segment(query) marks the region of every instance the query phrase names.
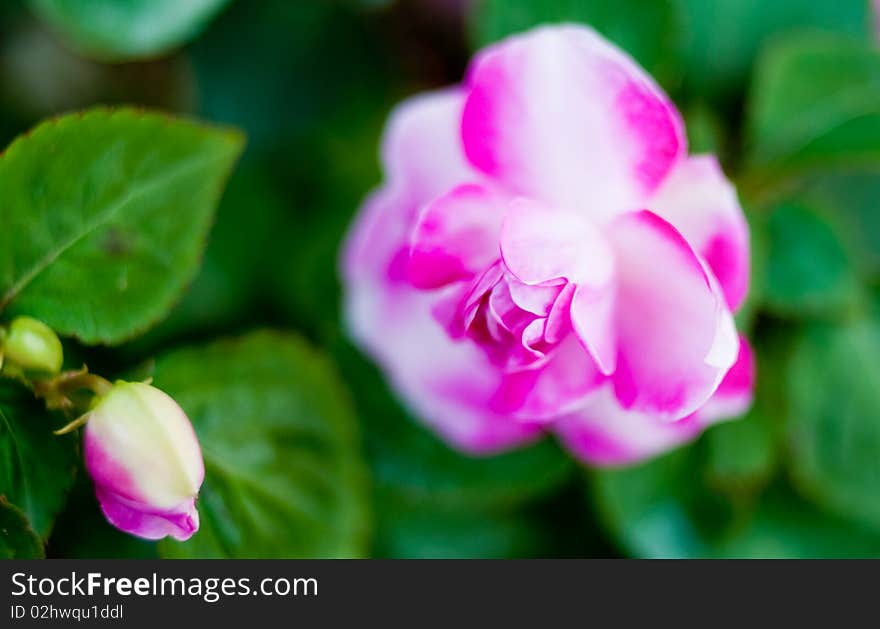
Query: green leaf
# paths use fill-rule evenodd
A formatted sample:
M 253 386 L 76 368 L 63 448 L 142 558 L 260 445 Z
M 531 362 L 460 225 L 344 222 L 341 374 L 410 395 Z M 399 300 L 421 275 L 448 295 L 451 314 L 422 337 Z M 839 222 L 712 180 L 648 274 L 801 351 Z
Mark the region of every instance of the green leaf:
M 187 412 L 198 434 L 205 460 L 206 477 L 198 502 L 201 524 L 199 532 L 185 544 L 164 540 L 159 552 L 166 557 L 223 557 L 234 558 L 279 557 L 350 557 L 363 555 L 370 526 L 366 501 L 365 469 L 356 426 L 345 391 L 328 360 L 293 336 L 265 331 L 199 348 L 182 350 L 157 360 L 154 383 L 174 397 Z
M 694 516 L 701 501 L 711 502 L 705 498 L 705 489 L 699 478 L 694 449 L 690 446 L 637 466 L 620 469 L 598 470 L 593 473 L 593 485 L 600 511 L 613 534 L 625 550 L 633 556 L 650 558 L 697 557 L 708 553 L 704 536 L 707 530 L 712 530 L 715 526 L 707 526 L 705 530 L 700 528 L 700 520 Z M 712 516 L 706 518 L 715 525 L 723 521 L 727 514 L 716 515 L 717 505 L 712 505 Z
M 763 486 L 772 476 L 777 462 L 776 439 L 773 426 L 762 408 L 753 407 L 745 417 L 737 421 L 724 422 L 706 433 L 707 458 L 707 476 L 711 484 L 730 492 L 749 491 L 753 488 Z
M 73 483 L 78 451 L 76 435 L 54 436 L 51 431 L 65 424 L 64 419 L 48 413 L 30 392 L 11 380 L 1 379 L 0 384 L 0 494 L 20 509 L 28 520 L 31 528 L 43 537 L 47 537 Z
M 644 67 L 662 82 L 672 81 L 677 70 L 676 59 L 681 45 L 680 38 L 681 32 L 680 15 L 675 0 L 523 0 L 516 2 L 505 0 L 482 0 L 476 4 L 471 23 L 474 40 L 479 48 L 510 35 L 524 31 L 544 23 L 575 22 L 589 25 L 631 54 Z
M 48 121 L 11 144 L 0 159 L 0 196 L 4 201 L 4 221 L 0 236 L 0 308 L 8 316 L 24 313 L 42 320 L 61 334 L 75 336 L 87 344 L 117 343 L 143 331 L 163 317 L 195 274 L 216 205 L 225 180 L 242 147 L 242 138 L 234 131 L 212 129 L 196 123 L 128 109 L 114 110 L 97 109 Z
M 859 280 L 854 263 L 848 253 L 836 227 L 828 217 L 800 203 L 783 203 L 774 209 L 767 219 L 766 231 L 767 243 L 763 299 L 765 305 L 782 314 L 798 316 L 809 316 L 837 314 L 850 310 L 858 304 L 860 296 Z
M 230 0 L 28 0 L 32 9 L 67 41 L 83 53 L 108 61 L 119 61 L 156 56 L 181 45 L 197 36 L 207 24 Z
M 853 253 L 861 273 L 868 277 L 880 277 L 880 214 L 877 210 L 877 201 L 880 197 L 880 153 L 876 165 L 857 168 L 839 169 L 824 169 L 811 173 L 797 182 L 793 195 L 815 207 L 822 208 L 826 215 L 834 217 L 849 251 Z
M 747 157 L 750 168 L 765 179 L 778 178 L 778 173 L 810 168 L 875 163 L 880 159 L 880 53 L 872 42 L 829 36 L 819 37 L 814 34 L 785 38 L 769 48 L 759 63 L 753 88 L 748 127 L 750 145 Z
M 786 485 L 775 485 L 753 500 L 738 504 L 706 483 L 705 470 L 698 446 L 676 452 L 634 468 L 597 472 L 594 485 L 605 520 L 623 547 L 633 556 L 655 558 L 819 558 L 880 557 L 880 535 L 864 527 L 837 516 L 827 514 L 799 498 Z
M 391 498 L 379 502 L 377 510 L 378 537 L 375 551 L 377 556 L 400 559 L 419 558 L 441 559 L 460 558 L 504 558 L 538 556 L 541 533 L 535 520 L 520 513 L 500 513 L 488 511 L 438 507 L 430 503 L 416 502 Z
M 43 547 L 39 537 L 30 527 L 26 518 L 20 510 L 0 496 L 0 559 L 27 559 L 42 558 L 44 554 Z
M 797 36 L 784 39 L 768 49 L 761 61 L 753 94 L 749 127 L 752 140 L 748 157 L 752 171 L 750 176 L 758 182 L 784 190 L 783 194 L 819 209 L 832 218 L 840 238 L 851 252 L 861 272 L 872 277 L 880 272 L 880 215 L 875 210 L 880 187 L 880 54 L 874 44 L 837 37 Z
M 864 0 L 841 0 L 834 2 L 822 0 L 715 0 L 678 0 L 686 26 L 684 59 L 685 75 L 685 86 L 688 92 L 715 100 L 722 100 L 736 96 L 745 83 L 755 58 L 766 43 L 783 34 L 808 29 L 813 32 L 832 32 L 861 37 L 862 41 L 869 42 L 872 34 L 870 4 Z
M 880 558 L 880 535 L 838 517 L 826 514 L 791 494 L 780 491 L 773 491 L 763 498 L 753 516 L 738 530 L 716 548 L 712 555 L 723 558 L 766 558 L 789 559 L 848 558 Z
M 788 391 L 791 408 L 788 422 L 792 469 L 799 487 L 816 501 L 843 516 L 859 520 L 880 530 L 880 379 L 880 325 L 874 320 L 862 320 L 838 327 L 816 327 L 808 330 L 794 354 L 788 380 Z
M 378 371 L 349 345 L 339 342 L 335 352 L 346 379 L 353 391 L 360 415 L 365 423 L 369 456 L 375 484 L 379 490 L 386 491 L 411 501 L 419 501 L 464 510 L 475 509 L 507 508 L 524 503 L 553 490 L 570 478 L 575 469 L 574 463 L 552 440 L 546 439 L 534 445 L 490 457 L 472 457 L 452 449 L 415 419 L 404 412 L 387 387 Z

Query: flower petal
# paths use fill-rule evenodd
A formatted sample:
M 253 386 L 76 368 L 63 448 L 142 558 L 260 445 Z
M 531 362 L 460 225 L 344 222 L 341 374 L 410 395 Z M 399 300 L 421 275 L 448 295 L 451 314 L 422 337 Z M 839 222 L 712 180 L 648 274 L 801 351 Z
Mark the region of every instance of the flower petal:
M 726 178 L 714 156 L 701 154 L 679 162 L 664 182 L 650 202 L 651 209 L 675 226 L 707 263 L 720 283 L 730 309 L 734 312 L 742 302 L 748 289 L 749 275 L 749 236 L 748 227 L 733 186 Z
M 170 536 L 179 541 L 186 541 L 199 529 L 199 516 L 194 504 L 194 500 L 189 501 L 177 510 L 166 512 L 151 511 L 147 508 L 97 486 L 96 493 L 101 509 L 108 521 L 116 527 L 130 534 L 146 539 L 155 540 Z
M 508 274 L 506 280 L 511 299 L 515 305 L 521 309 L 538 316 L 544 317 L 549 314 L 557 298 L 565 286 L 564 282 L 544 284 L 527 284 L 518 280 Z
M 687 153 L 682 122 L 674 106 L 655 83 L 633 60 L 587 27 L 571 26 L 539 28 L 505 40 L 480 52 L 470 67 L 467 82 L 470 90 L 462 117 L 462 137 L 467 157 L 477 169 L 506 185 L 509 190 L 601 220 L 642 206 L 641 201 L 657 187 L 675 162 Z
M 416 196 L 421 204 L 437 196 L 459 183 L 479 180 L 479 176 L 465 158 L 459 131 L 465 96 L 464 90 L 458 86 L 412 97 L 396 107 L 391 114 L 383 136 L 381 154 L 384 173 L 389 182 L 399 183 Z
M 601 384 L 603 377 L 580 343 L 571 334 L 557 346 L 549 357 L 532 368 L 506 373 L 493 399 L 492 408 L 500 413 L 512 414 L 517 418 L 539 421 L 546 421 L 571 412 L 583 405 L 583 400 Z
M 500 248 L 505 265 L 517 279 L 527 284 L 538 284 L 563 278 L 581 285 L 601 286 L 611 279 L 613 264 L 613 252 L 597 227 L 583 216 L 570 211 L 561 210 L 521 198 L 512 201 L 502 223 Z
M 746 338 L 740 334 L 738 357 L 733 366 L 728 370 L 717 389 L 710 399 L 695 412 L 701 422 L 705 424 L 738 417 L 745 413 L 751 405 L 754 397 L 755 369 L 755 361 L 753 352 Z
M 655 214 L 646 210 L 618 217 L 609 232 L 616 251 L 616 270 L 617 298 L 615 317 L 618 345 L 617 369 L 613 377 L 615 393 L 624 408 L 652 414 L 666 420 L 674 420 L 690 414 L 708 400 L 737 356 L 738 342 L 733 321 L 715 280 L 685 240 L 673 226 Z
M 585 348 L 594 359 L 600 372 L 608 376 L 617 369 L 617 334 L 614 322 L 615 314 L 615 292 L 612 283 L 594 288 L 588 285 L 578 286 L 574 292 L 570 309 L 571 323 L 577 337 Z
M 598 466 L 617 466 L 630 464 L 660 453 L 693 439 L 700 433 L 704 426 L 700 419 L 693 415 L 673 422 L 665 421 L 653 415 L 625 409 L 621 406 L 614 393 L 612 386 L 607 385 L 593 395 L 583 410 L 560 419 L 553 424 L 553 429 L 566 448 L 583 461 Z
M 562 418 L 554 424 L 554 431 L 567 448 L 583 461 L 599 466 L 613 466 L 630 464 L 657 454 L 692 440 L 710 425 L 742 415 L 752 403 L 754 379 L 754 359 L 752 351 L 745 337 L 741 337 L 737 361 L 727 373 L 713 396 L 694 413 L 673 423 L 644 413 L 624 409 L 616 398 L 611 386 L 604 387 L 591 397 L 587 407 L 582 411 Z
M 409 280 L 418 288 L 429 289 L 441 287 L 452 282 L 471 279 L 498 260 L 500 256 L 498 241 L 501 223 L 505 210 L 505 200 L 481 185 L 474 184 L 462 184 L 428 204 L 421 212 L 412 235 L 408 269 Z
M 460 88 L 452 88 L 411 98 L 400 105 L 392 113 L 384 133 L 381 154 L 387 181 L 366 200 L 344 243 L 341 274 L 348 279 L 373 278 L 382 275 L 398 281 L 408 282 L 406 271 L 409 249 L 409 238 L 421 206 L 463 181 L 478 181 L 481 177 L 466 161 L 460 139 L 459 128 L 465 93 Z
M 593 223 L 580 214 L 548 207 L 521 198 L 512 202 L 502 225 L 501 240 L 501 253 L 506 266 L 522 282 L 532 284 L 563 278 L 576 285 L 570 309 L 571 321 L 578 337 L 604 374 L 611 374 L 616 366 L 616 339 L 613 324 L 614 292 L 612 283 L 614 258 L 613 250 Z

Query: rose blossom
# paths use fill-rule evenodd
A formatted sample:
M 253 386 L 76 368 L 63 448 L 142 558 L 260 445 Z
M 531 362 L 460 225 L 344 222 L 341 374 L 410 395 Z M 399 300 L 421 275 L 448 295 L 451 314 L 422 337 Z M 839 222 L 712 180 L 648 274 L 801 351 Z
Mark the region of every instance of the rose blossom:
M 471 453 L 497 452 L 553 431 L 578 457 L 595 464 L 626 464 L 691 439 L 711 423 L 743 413 L 752 399 L 753 367 L 749 346 L 737 334 L 731 312 L 744 301 L 749 275 L 748 229 L 734 190 L 711 155 L 688 156 L 682 119 L 666 95 L 632 59 L 588 28 L 576 26 L 542 27 L 486 48 L 473 59 L 463 85 L 413 98 L 396 109 L 385 132 L 382 153 L 386 182 L 364 202 L 343 251 L 342 273 L 346 290 L 346 314 L 352 335 L 380 365 L 411 411 L 452 444 Z

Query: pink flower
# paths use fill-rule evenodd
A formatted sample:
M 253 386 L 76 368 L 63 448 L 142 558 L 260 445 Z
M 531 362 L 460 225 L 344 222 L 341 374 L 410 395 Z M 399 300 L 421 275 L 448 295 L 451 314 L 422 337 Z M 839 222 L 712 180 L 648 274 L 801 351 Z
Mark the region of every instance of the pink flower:
M 688 156 L 682 119 L 665 94 L 629 57 L 589 29 L 574 25 L 539 28 L 482 50 L 472 62 L 463 85 L 412 99 L 394 111 L 384 137 L 382 156 L 387 180 L 364 204 L 346 243 L 342 262 L 348 322 L 353 336 L 378 362 L 411 410 L 455 446 L 473 453 L 497 452 L 553 431 L 580 459 L 602 465 L 624 464 L 652 455 L 695 437 L 708 424 L 743 413 L 752 397 L 753 363 L 747 343 L 738 337 L 731 314 L 745 298 L 749 272 L 748 230 L 734 190 L 712 156 Z

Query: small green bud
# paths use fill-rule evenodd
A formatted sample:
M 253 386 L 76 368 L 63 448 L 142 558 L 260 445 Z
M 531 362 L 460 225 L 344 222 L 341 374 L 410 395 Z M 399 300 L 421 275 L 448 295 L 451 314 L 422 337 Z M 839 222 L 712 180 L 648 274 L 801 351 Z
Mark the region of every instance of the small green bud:
M 6 365 L 26 371 L 37 371 L 52 374 L 58 373 L 61 369 L 63 361 L 63 351 L 61 343 L 55 332 L 49 327 L 40 321 L 26 316 L 22 316 L 13 320 L 3 336 L 2 343 L 3 360 Z

